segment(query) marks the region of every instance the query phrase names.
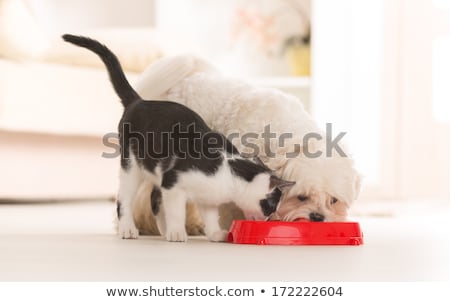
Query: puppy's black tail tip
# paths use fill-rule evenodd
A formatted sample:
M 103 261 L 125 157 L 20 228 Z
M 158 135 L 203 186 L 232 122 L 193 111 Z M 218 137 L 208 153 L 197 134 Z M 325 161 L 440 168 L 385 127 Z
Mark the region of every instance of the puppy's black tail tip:
M 90 39 L 85 37 L 68 34 L 63 34 L 62 37 L 64 41 L 72 43 L 78 45 L 84 45 L 87 43 L 82 43 L 87 39 L 91 40 Z
M 72 39 L 78 37 L 73 35 L 67 34 L 63 34 L 62 37 L 64 41 L 68 41 L 68 42 L 72 40 Z

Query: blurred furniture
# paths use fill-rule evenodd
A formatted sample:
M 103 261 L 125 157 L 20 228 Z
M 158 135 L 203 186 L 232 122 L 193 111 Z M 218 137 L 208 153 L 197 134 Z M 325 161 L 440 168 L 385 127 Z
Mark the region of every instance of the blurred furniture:
M 153 12 L 148 11 L 148 21 L 138 23 L 144 16 L 150 1 L 135 0 L 129 1 L 128 5 L 142 5 L 143 9 L 124 13 L 122 1 L 92 1 L 77 5 L 78 1 L 63 1 L 46 0 L 42 1 L 0 0 L 0 164 L 2 173 L 0 177 L 0 199 L 48 199 L 99 198 L 112 197 L 116 192 L 118 164 L 116 159 L 104 159 L 101 152 L 112 152 L 102 144 L 102 138 L 106 133 L 115 132 L 122 110 L 120 103 L 108 82 L 108 77 L 100 60 L 94 55 L 85 50 L 64 44 L 60 39 L 60 35 L 67 31 L 91 36 L 102 41 L 119 55 L 131 83 L 136 78 L 137 74 L 162 54 L 156 32 L 150 27 Z M 63 10 L 70 11 L 70 18 L 62 18 Z M 92 14 L 101 12 L 102 18 L 86 14 L 90 9 Z M 121 22 L 128 22 L 135 27 L 122 26 Z M 124 18 L 117 22 L 118 13 Z M 136 18 L 130 16 L 134 12 Z M 78 18 L 78 26 L 74 21 Z
M 0 191 L 0 198 L 23 199 L 109 197 L 113 195 L 116 187 L 117 165 L 112 159 L 106 160 L 101 155 L 105 148 L 102 144 L 102 134 L 116 131 L 116 125 L 121 112 L 121 106 L 109 84 L 104 70 L 85 67 L 68 66 L 46 63 L 21 63 L 0 59 L 0 156 L 2 169 Z

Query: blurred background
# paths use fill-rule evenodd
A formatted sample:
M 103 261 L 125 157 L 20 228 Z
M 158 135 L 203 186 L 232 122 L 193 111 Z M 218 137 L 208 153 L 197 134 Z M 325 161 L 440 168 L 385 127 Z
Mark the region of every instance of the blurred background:
M 379 210 L 381 202 L 426 200 L 428 205 L 450 204 L 450 9 L 450 0 L 338 0 L 239 0 L 227 1 L 177 0 L 0 0 L 0 168 L 0 199 L 9 201 L 113 198 L 117 187 L 118 163 L 116 159 L 104 159 L 101 154 L 108 151 L 102 144 L 102 136 L 115 130 L 122 109 L 109 84 L 103 65 L 97 57 L 88 52 L 61 42 L 60 35 L 64 33 L 83 34 L 97 39 L 109 46 L 119 57 L 132 83 L 147 66 L 160 57 L 188 52 L 203 56 L 228 74 L 247 78 L 259 85 L 276 87 L 298 96 L 322 127 L 331 121 L 335 135 L 340 131 L 347 132 L 346 139 L 361 171 L 365 177 L 360 202 L 373 201 Z

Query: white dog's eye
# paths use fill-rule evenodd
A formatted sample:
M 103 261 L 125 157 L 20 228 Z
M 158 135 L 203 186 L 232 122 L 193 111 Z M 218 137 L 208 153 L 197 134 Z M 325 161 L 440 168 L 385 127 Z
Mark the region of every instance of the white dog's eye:
M 335 204 L 338 200 L 337 198 L 332 197 L 330 204 L 331 202 L 331 204 Z
M 308 196 L 304 195 L 298 195 L 297 198 L 298 200 L 303 202 L 307 200 L 308 198 Z

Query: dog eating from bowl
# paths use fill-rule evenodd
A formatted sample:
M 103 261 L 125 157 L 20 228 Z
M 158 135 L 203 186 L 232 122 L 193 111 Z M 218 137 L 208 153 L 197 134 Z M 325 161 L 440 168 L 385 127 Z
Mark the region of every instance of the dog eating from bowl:
M 334 144 L 336 148 L 330 150 L 330 134 L 323 130 L 305 109 L 298 98 L 274 88 L 256 86 L 244 80 L 223 75 L 213 66 L 201 58 L 189 55 L 181 55 L 173 57 L 166 57 L 152 64 L 144 71 L 136 85 L 136 90 L 145 98 L 165 99 L 185 105 L 199 114 L 211 128 L 222 133 L 227 137 L 232 137 L 237 133 L 239 138 L 249 134 L 257 134 L 245 144 L 240 138 L 232 140 L 240 152 L 252 154 L 256 146 L 258 157 L 281 178 L 295 182 L 294 186 L 284 192 L 277 210 L 270 218 L 275 220 L 292 221 L 300 219 L 314 221 L 338 222 L 347 220 L 348 211 L 358 196 L 361 184 L 361 178 L 346 147 L 339 141 Z M 152 227 L 154 218 L 150 215 L 142 215 L 148 205 L 146 197 L 151 188 L 142 186 L 135 209 L 135 219 L 142 233 L 151 234 L 158 232 Z M 190 234 L 199 234 L 202 230 L 202 221 L 192 205 L 187 211 L 187 229 Z M 243 218 L 232 203 L 228 209 L 223 209 L 222 214 L 225 218 L 223 224 L 229 226 L 232 219 Z M 276 140 L 267 141 L 262 135 L 269 126 L 271 134 L 279 138 L 288 133 L 293 138 L 282 143 Z M 309 135 L 314 138 L 305 141 Z

